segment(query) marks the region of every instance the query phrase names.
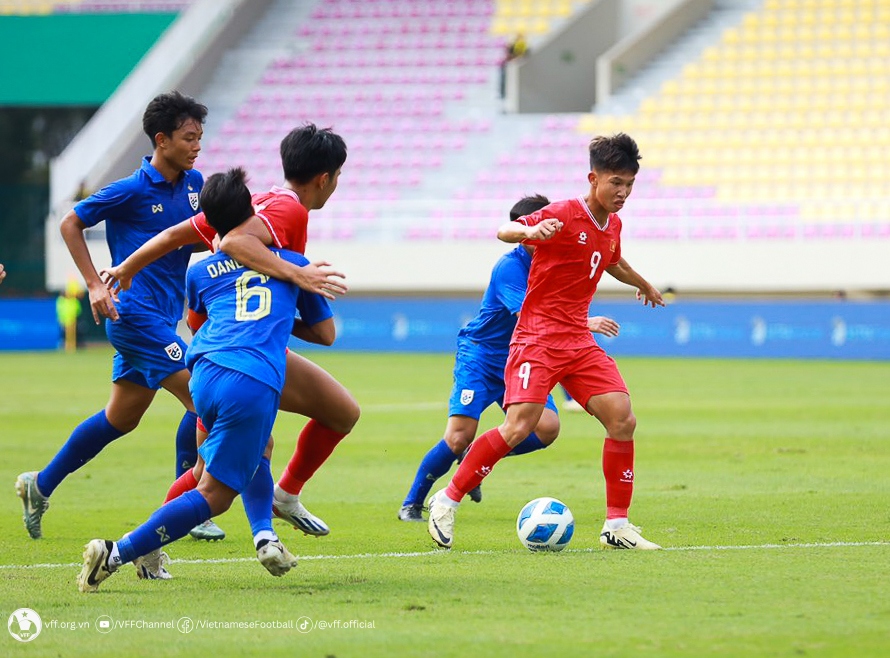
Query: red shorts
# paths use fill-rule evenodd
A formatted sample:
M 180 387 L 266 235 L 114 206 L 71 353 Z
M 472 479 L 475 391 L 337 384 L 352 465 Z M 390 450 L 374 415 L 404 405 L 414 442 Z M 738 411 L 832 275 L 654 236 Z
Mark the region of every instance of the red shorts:
M 555 349 L 533 344 L 512 344 L 510 349 L 505 371 L 505 382 L 506 388 L 504 398 L 505 407 L 515 403 L 530 402 L 545 404 L 548 395 L 557 383 L 561 383 L 572 397 L 584 406 L 592 396 L 615 392 L 628 393 L 626 385 L 618 370 L 616 362 L 596 344 L 576 350 Z

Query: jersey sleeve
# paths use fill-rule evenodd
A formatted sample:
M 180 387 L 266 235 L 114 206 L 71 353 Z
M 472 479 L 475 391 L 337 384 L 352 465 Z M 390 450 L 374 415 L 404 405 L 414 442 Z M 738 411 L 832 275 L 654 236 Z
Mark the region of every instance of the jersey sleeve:
M 492 284 L 495 288 L 495 295 L 498 300 L 512 315 L 520 311 L 527 292 L 527 272 L 512 258 L 499 264 L 492 277 Z
M 216 230 L 207 222 L 205 213 L 201 212 L 191 218 L 189 220 L 201 239 L 211 251 L 214 251 L 214 247 L 213 242 L 216 235 Z
M 615 232 L 614 247 L 611 251 L 612 257 L 609 264 L 610 266 L 618 263 L 621 258 L 621 234 L 622 224 L 620 218 L 614 216 L 615 221 L 616 219 L 617 228 Z
M 74 211 L 80 220 L 87 226 L 92 227 L 105 220 L 114 217 L 119 217 L 126 214 L 127 209 L 133 197 L 133 190 L 127 178 L 113 182 L 75 205 Z
M 321 295 L 300 290 L 297 301 L 297 310 L 300 318 L 308 325 L 318 324 L 334 316 L 327 299 Z M 289 251 L 280 251 L 281 257 L 298 266 L 305 266 L 310 262 L 301 254 Z
M 273 246 L 301 253 L 305 253 L 306 240 L 308 225 L 308 212 L 301 204 L 288 197 L 283 197 L 275 203 L 270 203 L 256 207 L 256 215 L 264 223 L 272 236 Z

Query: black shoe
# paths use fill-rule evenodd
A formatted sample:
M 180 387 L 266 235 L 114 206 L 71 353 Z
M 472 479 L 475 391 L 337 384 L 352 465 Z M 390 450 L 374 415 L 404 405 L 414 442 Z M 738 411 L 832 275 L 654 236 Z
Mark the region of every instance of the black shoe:
M 422 504 L 409 504 L 401 507 L 398 514 L 398 518 L 400 521 L 411 522 L 426 522 L 422 515 L 422 511 L 423 507 Z
M 475 487 L 467 493 L 468 497 L 475 503 L 480 503 L 482 500 L 482 495 L 481 484 Z

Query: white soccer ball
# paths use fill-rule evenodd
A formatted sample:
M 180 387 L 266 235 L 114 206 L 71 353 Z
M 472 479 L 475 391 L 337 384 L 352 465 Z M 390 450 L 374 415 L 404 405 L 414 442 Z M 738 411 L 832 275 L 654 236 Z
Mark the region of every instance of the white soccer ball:
M 541 497 L 531 501 L 522 508 L 517 519 L 517 533 L 520 540 L 525 547 L 532 551 L 561 551 L 571 540 L 574 530 L 574 519 L 572 513 L 566 505 L 557 499 L 549 497 Z

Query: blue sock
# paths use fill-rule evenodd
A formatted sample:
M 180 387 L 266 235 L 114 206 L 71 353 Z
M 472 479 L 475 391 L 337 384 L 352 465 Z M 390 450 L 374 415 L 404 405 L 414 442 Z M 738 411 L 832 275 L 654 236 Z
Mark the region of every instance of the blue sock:
M 529 436 L 511 450 L 508 454 L 508 456 L 513 456 L 520 455 L 543 449 L 547 447 L 533 431 Z
M 40 491 L 46 497 L 50 496 L 58 485 L 71 473 L 77 470 L 93 458 L 107 445 L 124 434 L 112 426 L 108 421 L 104 409 L 79 424 L 62 447 L 47 466 L 38 473 L 37 484 Z
M 197 449 L 196 422 L 198 417 L 196 413 L 191 411 L 186 411 L 181 421 L 176 434 L 176 478 L 180 476 L 187 470 L 192 468 L 195 464 L 197 460 Z
M 242 500 L 247 517 L 250 523 L 251 531 L 254 536 L 259 532 L 264 530 L 273 532 L 271 519 L 274 487 L 269 458 L 263 457 L 257 469 L 247 487 L 241 494 Z
M 402 505 L 422 504 L 425 500 L 435 482 L 449 471 L 457 457 L 448 446 L 444 439 L 433 446 L 424 457 L 419 467 L 412 486 Z
M 117 542 L 122 563 L 129 562 L 184 536 L 194 527 L 211 518 L 211 509 L 203 496 L 198 490 L 191 490 L 165 504 L 154 512 L 148 520 L 128 535 Z

